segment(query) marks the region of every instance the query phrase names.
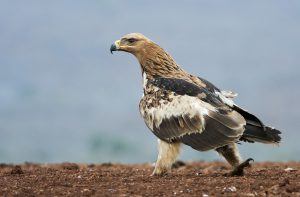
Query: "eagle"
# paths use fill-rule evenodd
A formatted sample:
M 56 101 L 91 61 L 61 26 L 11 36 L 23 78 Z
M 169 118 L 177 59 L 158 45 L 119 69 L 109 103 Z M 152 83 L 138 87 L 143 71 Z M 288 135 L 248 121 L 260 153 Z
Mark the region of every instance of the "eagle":
M 231 175 L 243 175 L 245 167 L 249 166 L 254 159 L 250 158 L 244 161 L 241 158 L 236 144 L 242 141 L 251 143 L 256 142 L 271 144 L 279 144 L 281 140 L 280 131 L 274 128 L 264 125 L 261 120 L 254 115 L 245 110 L 234 103 L 233 98 L 238 95 L 231 91 L 221 90 L 210 82 L 200 77 L 192 75 L 180 67 L 170 55 L 165 50 L 145 36 L 140 33 L 131 33 L 122 37 L 111 45 L 110 52 L 117 51 L 124 51 L 132 54 L 137 58 L 142 72 L 143 84 L 143 95 L 139 104 L 139 111 L 147 126 L 158 139 L 158 155 L 152 175 L 161 175 L 170 172 L 172 165 L 176 160 L 180 151 L 181 144 L 187 145 L 198 151 L 216 150 L 232 167 Z

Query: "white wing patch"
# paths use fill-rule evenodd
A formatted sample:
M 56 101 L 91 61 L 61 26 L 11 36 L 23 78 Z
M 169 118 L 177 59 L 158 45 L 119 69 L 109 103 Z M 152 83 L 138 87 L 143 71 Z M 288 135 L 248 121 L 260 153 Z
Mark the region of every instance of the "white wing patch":
M 164 119 L 168 119 L 172 117 L 176 117 L 180 116 L 187 115 L 191 118 L 196 116 L 200 117 L 202 123 L 204 123 L 204 116 L 208 114 L 208 109 L 206 109 L 202 103 L 204 103 L 196 97 L 191 97 L 186 95 L 180 96 L 176 96 L 172 95 L 169 97 L 173 100 L 170 102 L 166 102 L 165 104 L 164 100 L 159 101 L 160 105 L 156 107 L 147 108 L 142 112 L 141 110 L 141 113 L 143 116 L 148 127 L 152 129 L 153 130 L 154 125 L 158 128 Z M 202 127 L 197 130 L 201 132 L 204 128 L 204 125 L 202 125 Z
M 225 95 L 229 95 L 227 90 L 226 93 L 223 91 L 222 92 L 216 91 L 215 90 L 215 94 L 218 95 L 218 96 L 222 101 L 223 102 L 229 106 L 232 107 L 234 106 L 234 103 L 232 99 L 233 97 L 228 96 L 228 97 Z M 224 95 L 223 93 L 224 92 Z
M 223 90 L 221 91 L 222 95 L 223 95 L 228 98 L 232 99 L 238 96 L 238 94 L 229 90 Z

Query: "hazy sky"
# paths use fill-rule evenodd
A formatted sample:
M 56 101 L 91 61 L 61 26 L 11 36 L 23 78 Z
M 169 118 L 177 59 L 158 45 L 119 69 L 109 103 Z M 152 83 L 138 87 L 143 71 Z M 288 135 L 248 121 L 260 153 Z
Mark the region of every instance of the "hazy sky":
M 236 103 L 257 115 L 266 123 L 283 131 L 283 144 L 279 147 L 253 144 L 241 146 L 243 156 L 261 160 L 300 160 L 300 148 L 298 144 L 300 121 L 298 102 L 300 94 L 299 86 L 300 82 L 300 1 L 239 1 L 235 0 L 223 1 L 165 1 L 161 2 L 123 1 L 77 1 L 71 0 L 33 1 L 0 0 L 0 162 L 19 162 L 28 161 L 49 162 L 70 161 L 93 162 L 111 161 L 130 162 L 153 161 L 156 157 L 156 139 L 143 123 L 138 111 L 138 102 L 142 95 L 141 76 L 138 63 L 133 56 L 123 53 L 110 54 L 109 47 L 117 39 L 130 32 L 141 32 L 166 49 L 185 70 L 205 78 L 221 88 L 230 89 L 239 93 Z M 200 153 L 185 147 L 182 159 L 215 159 L 219 157 L 213 152 Z

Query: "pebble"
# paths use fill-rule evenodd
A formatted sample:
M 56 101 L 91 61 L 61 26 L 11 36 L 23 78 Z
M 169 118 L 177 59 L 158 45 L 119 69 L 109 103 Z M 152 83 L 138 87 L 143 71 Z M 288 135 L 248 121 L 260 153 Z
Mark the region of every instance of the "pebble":
M 289 167 L 285 169 L 284 170 L 284 171 L 289 172 L 298 171 L 296 169 Z
M 61 164 L 61 167 L 66 170 L 79 170 L 79 166 L 75 163 L 74 163 L 65 162 Z
M 232 192 L 236 192 L 237 190 L 237 188 L 233 186 L 230 187 L 226 188 L 228 187 L 223 188 L 223 191 Z
M 11 171 L 11 174 L 23 174 L 24 173 L 21 167 L 22 166 L 17 165 L 15 166 L 14 167 Z

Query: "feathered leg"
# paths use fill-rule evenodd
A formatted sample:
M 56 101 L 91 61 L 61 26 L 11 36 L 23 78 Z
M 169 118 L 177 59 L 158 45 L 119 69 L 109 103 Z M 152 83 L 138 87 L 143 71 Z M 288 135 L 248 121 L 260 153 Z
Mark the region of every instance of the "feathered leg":
M 161 175 L 166 173 L 171 170 L 172 165 L 175 161 L 180 151 L 180 143 L 168 143 L 161 140 L 158 140 L 158 157 L 156 162 L 154 171 L 153 171 L 152 175 Z
M 216 151 L 224 157 L 233 168 L 233 171 L 229 174 L 235 176 L 236 175 L 240 176 L 244 174 L 244 168 L 250 166 L 250 161 L 253 161 L 252 157 L 243 162 L 241 162 L 242 160 L 239 153 L 237 146 L 235 143 L 233 143 L 216 149 Z

